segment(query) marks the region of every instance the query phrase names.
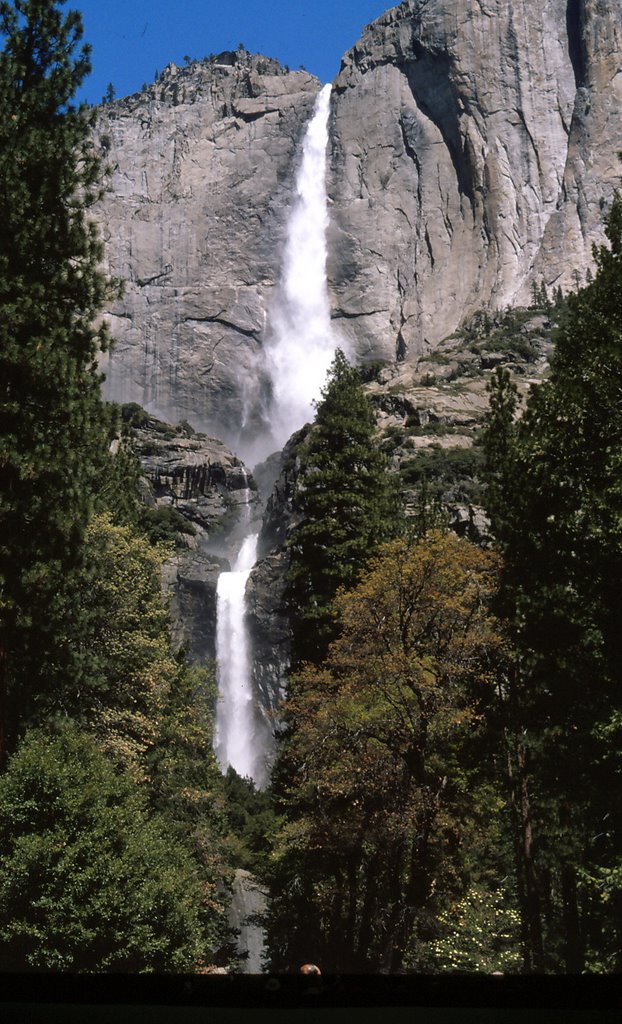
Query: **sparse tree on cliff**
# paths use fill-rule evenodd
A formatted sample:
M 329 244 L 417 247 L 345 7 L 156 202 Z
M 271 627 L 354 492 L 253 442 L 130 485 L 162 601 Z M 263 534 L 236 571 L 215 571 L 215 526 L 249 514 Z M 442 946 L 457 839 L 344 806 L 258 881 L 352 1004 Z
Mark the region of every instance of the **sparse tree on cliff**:
M 86 108 L 72 105 L 72 97 L 90 70 L 88 46 L 79 46 L 83 28 L 78 12 L 63 13 L 55 0 L 18 0 L 0 3 L 0 30 L 3 40 L 0 68 L 0 761 L 15 742 L 18 715 L 22 722 L 36 717 L 38 697 L 45 690 L 48 703 L 62 680 L 71 677 L 78 689 L 85 652 L 78 642 L 67 642 L 67 630 L 58 625 L 70 623 L 79 639 L 81 612 L 74 580 L 95 479 L 106 446 L 105 413 L 95 359 L 107 343 L 105 328 L 93 326 L 111 287 L 98 268 L 103 249 L 86 213 L 99 194 L 100 169 L 90 146 L 92 115 Z

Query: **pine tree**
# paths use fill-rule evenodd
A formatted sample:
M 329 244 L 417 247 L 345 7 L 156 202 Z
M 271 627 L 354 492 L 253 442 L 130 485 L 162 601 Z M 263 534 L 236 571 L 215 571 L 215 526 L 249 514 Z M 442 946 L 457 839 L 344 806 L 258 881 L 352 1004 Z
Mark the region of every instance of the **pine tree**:
M 396 532 L 399 516 L 399 502 L 396 479 L 389 473 L 386 459 L 375 443 L 375 420 L 372 406 L 364 392 L 358 372 L 338 349 L 328 376 L 313 427 L 299 454 L 301 467 L 294 504 L 300 520 L 290 541 L 291 561 L 288 596 L 293 620 L 294 662 L 310 661 L 319 663 L 335 633 L 332 601 L 339 587 L 351 587 L 377 546 Z
M 620 929 L 622 842 L 618 749 L 621 729 L 620 678 L 622 655 L 620 580 L 622 573 L 622 402 L 622 198 L 617 194 L 605 222 L 609 244 L 594 249 L 596 273 L 592 282 L 568 300 L 549 379 L 531 394 L 523 417 L 514 428 L 496 410 L 489 424 L 488 457 L 505 445 L 505 454 L 494 473 L 488 495 L 492 520 L 505 561 L 502 595 L 505 613 L 511 617 L 517 654 L 515 676 L 507 690 L 509 725 L 521 740 L 516 745 L 519 789 L 529 783 L 529 806 L 533 824 L 532 905 L 532 944 L 538 915 L 543 921 L 545 964 L 578 972 L 592 962 L 620 970 Z
M 5 46 L 0 54 L 0 696 L 0 761 L 14 744 L 19 720 L 32 720 L 43 693 L 48 705 L 64 706 L 70 678 L 77 692 L 85 651 L 79 646 L 80 607 L 73 581 L 96 478 L 106 448 L 106 417 L 95 360 L 108 341 L 105 329 L 93 325 L 111 287 L 98 268 L 103 251 L 94 226 L 87 219 L 88 210 L 100 194 L 100 169 L 91 149 L 92 112 L 72 104 L 72 97 L 90 70 L 88 46 L 79 47 L 83 27 L 78 12 L 63 13 L 55 0 L 18 0 L 0 3 L 0 31 Z M 68 644 L 66 627 L 71 622 L 75 639 Z

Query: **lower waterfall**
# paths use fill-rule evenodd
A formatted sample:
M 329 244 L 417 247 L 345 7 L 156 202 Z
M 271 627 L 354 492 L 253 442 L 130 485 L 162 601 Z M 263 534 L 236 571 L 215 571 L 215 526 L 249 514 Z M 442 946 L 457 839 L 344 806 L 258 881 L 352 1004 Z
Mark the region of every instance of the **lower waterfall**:
M 288 220 L 282 272 L 267 319 L 264 355 L 272 393 L 266 436 L 256 438 L 256 449 L 267 454 L 282 447 L 292 433 L 310 419 L 338 342 L 331 324 L 326 274 L 326 233 L 328 218 L 325 177 L 331 86 L 322 87 L 303 140 L 301 162 L 296 175 L 295 197 Z M 216 647 L 219 699 L 216 714 L 214 749 L 223 773 L 230 764 L 240 775 L 252 778 L 259 789 L 267 785 L 274 744 L 272 731 L 257 705 L 254 692 L 251 647 L 245 624 L 245 587 L 256 558 L 257 534 L 250 534 L 251 522 L 231 572 L 220 574 L 217 591 L 217 642 Z
M 245 590 L 247 581 L 256 559 L 258 534 L 248 535 L 243 542 L 231 571 L 220 573 L 217 586 L 217 625 L 216 650 L 219 699 L 216 710 L 214 748 L 218 762 L 224 774 L 231 765 L 240 776 L 252 778 L 259 789 L 266 785 L 268 773 L 266 762 L 265 737 L 266 727 L 262 720 L 254 698 L 252 674 L 252 659 L 245 621 Z

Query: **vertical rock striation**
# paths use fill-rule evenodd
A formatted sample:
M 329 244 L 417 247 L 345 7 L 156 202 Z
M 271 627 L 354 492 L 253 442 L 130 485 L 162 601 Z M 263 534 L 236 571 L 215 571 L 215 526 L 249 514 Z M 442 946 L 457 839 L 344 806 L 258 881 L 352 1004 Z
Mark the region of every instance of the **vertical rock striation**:
M 332 228 L 330 275 L 335 313 L 362 358 L 400 358 L 422 354 L 479 307 L 499 308 L 530 301 L 532 282 L 567 289 L 583 278 L 601 222 L 600 199 L 609 199 L 621 172 L 615 153 L 622 147 L 622 12 L 619 5 L 596 0 L 544 0 L 536 6 L 529 0 L 406 0 L 368 27 L 357 45 L 345 55 L 334 89 L 332 136 Z
M 287 72 L 276 61 L 242 52 L 224 54 L 181 69 L 170 65 L 153 87 L 102 108 L 96 140 L 111 170 L 110 191 L 98 210 L 110 272 L 126 281 L 124 296 L 107 313 L 117 345 L 103 363 L 108 397 L 118 401 L 136 401 L 167 421 L 187 420 L 235 445 L 245 427 L 250 430 L 261 416 L 261 343 L 267 301 L 280 272 L 285 220 L 294 179 L 297 149 L 321 84 L 306 72 Z
M 330 136 L 328 271 L 332 312 L 345 339 L 361 359 L 417 360 L 477 310 L 529 303 L 533 284 L 568 290 L 584 280 L 594 242 L 601 239 L 602 210 L 620 179 L 622 140 L 622 6 L 615 0 L 407 0 L 372 23 L 345 57 L 333 88 Z M 288 72 L 274 61 L 243 52 L 229 53 L 180 69 L 170 65 L 153 87 L 102 109 L 97 140 L 112 170 L 111 189 L 98 211 L 110 270 L 127 281 L 125 296 L 107 312 L 118 344 L 104 364 L 109 398 L 137 402 L 169 420 L 188 419 L 244 453 L 254 432 L 265 427 L 267 377 L 264 356 L 266 314 L 282 269 L 285 234 L 302 138 L 321 84 L 305 72 Z

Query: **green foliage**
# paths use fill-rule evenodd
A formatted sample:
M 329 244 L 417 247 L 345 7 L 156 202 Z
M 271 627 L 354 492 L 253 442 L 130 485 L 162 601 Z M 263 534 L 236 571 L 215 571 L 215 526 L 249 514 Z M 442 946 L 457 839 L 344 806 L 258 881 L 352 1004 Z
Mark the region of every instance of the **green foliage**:
M 459 448 L 443 448 L 434 446 L 419 452 L 414 458 L 403 463 L 400 470 L 401 476 L 405 484 L 421 486 L 425 480 L 430 497 L 447 501 L 464 502 L 472 504 L 481 504 L 482 490 L 477 478 L 483 463 L 483 455 L 479 447 Z
M 538 353 L 538 343 L 543 333 L 541 326 L 533 326 L 534 312 L 545 312 L 548 316 L 553 311 L 548 299 L 544 307 L 508 309 L 491 320 L 487 314 L 476 314 L 465 331 L 465 338 L 469 343 L 469 350 L 478 354 L 493 351 L 507 353 L 527 362 L 533 362 Z
M 166 821 L 171 832 L 190 854 L 198 867 L 203 887 L 205 907 L 210 912 L 219 948 L 226 946 L 230 937 L 223 918 L 223 894 L 230 881 L 232 861 L 231 854 L 232 842 L 222 779 L 212 747 L 213 729 L 213 712 L 216 696 L 216 683 L 211 667 L 188 666 L 180 655 L 169 685 L 161 700 L 154 740 L 147 757 L 149 777 L 148 784 L 152 806 Z
M 154 742 L 163 700 L 177 674 L 177 666 L 170 649 L 169 618 L 161 595 L 160 572 L 164 551 L 156 549 L 131 527 L 115 525 L 108 516 L 93 516 L 85 537 L 86 565 L 77 579 L 85 625 L 83 636 L 88 673 L 80 691 L 76 692 L 71 679 L 65 692 L 41 695 L 39 711 L 40 721 L 58 712 L 69 714 L 94 730 L 106 751 L 137 778 L 145 778 L 146 754 Z M 67 642 L 76 642 L 70 631 Z
M 195 528 L 184 516 L 171 506 L 164 506 L 153 508 L 144 506 L 139 510 L 138 522 L 141 529 L 147 536 L 151 544 L 176 544 L 178 540 L 178 534 L 193 536 L 196 532 Z
M 618 731 L 614 724 L 620 712 L 620 672 L 622 653 L 620 578 L 622 574 L 622 402 L 622 199 L 617 194 L 605 222 L 609 244 L 595 249 L 596 275 L 590 284 L 568 299 L 567 311 L 559 329 L 550 378 L 530 395 L 523 418 L 515 425 L 511 423 L 515 398 L 500 375 L 495 382 L 486 440 L 491 518 L 506 560 L 501 601 L 513 628 L 517 659 L 506 702 L 507 732 L 515 738 L 516 764 L 523 786 L 531 789 L 535 868 L 541 882 L 532 886 L 531 920 L 544 934 L 544 960 L 552 969 L 581 970 L 590 959 L 599 962 L 599 950 L 617 945 L 618 953 L 607 961 L 620 969 L 620 909 L 622 894 L 614 888 L 620 862 L 620 829 L 619 770 L 613 745 Z M 615 881 L 607 902 L 599 898 L 591 880 L 607 876 Z
M 386 459 L 375 442 L 375 420 L 372 407 L 363 391 L 359 375 L 339 350 L 333 362 L 312 429 L 298 452 L 301 467 L 293 505 L 301 520 L 293 531 L 290 545 L 291 561 L 288 596 L 293 622 L 295 661 L 320 661 L 334 632 L 332 603 L 338 587 L 351 586 L 378 544 L 395 533 L 399 522 L 400 508 L 396 481 L 388 471 Z
M 108 449 L 103 459 L 95 486 L 94 503 L 94 512 L 110 516 L 114 523 L 121 525 L 137 525 L 141 508 L 140 495 L 140 485 L 141 469 L 139 460 L 134 450 L 128 428 L 122 420 L 120 407 L 113 403 L 106 403 L 106 410 L 108 417 Z
M 502 523 L 513 514 L 512 497 L 507 488 L 516 438 L 516 427 L 515 423 L 518 407 L 518 392 L 507 369 L 499 367 L 493 371 L 487 387 L 489 395 L 489 409 L 485 416 L 481 439 L 484 456 L 483 475 L 485 479 L 484 502 L 493 515 L 496 532 L 500 536 L 503 531 Z
M 18 0 L 0 3 L 0 183 L 0 417 L 0 655 L 0 756 L 15 743 L 17 718 L 27 719 L 39 694 L 53 690 L 71 675 L 79 688 L 83 663 L 75 646 L 63 644 L 61 624 L 70 620 L 78 633 L 82 615 L 74 577 L 81 560 L 81 544 L 100 467 L 105 456 L 108 420 L 100 396 L 96 357 L 107 344 L 106 328 L 93 326 L 111 287 L 99 269 L 102 251 L 95 227 L 87 221 L 87 211 L 100 194 L 98 162 L 91 148 L 91 117 L 83 107 L 76 109 L 70 100 L 90 69 L 88 46 L 77 50 L 83 30 L 78 12 L 63 15 L 53 0 Z
M 224 792 L 229 830 L 228 844 L 235 866 L 252 872 L 263 877 L 268 869 L 268 861 L 271 850 L 271 840 L 275 827 L 275 815 L 272 793 L 268 790 L 258 791 L 250 779 L 240 777 L 230 766 L 224 779 Z
M 520 914 L 503 886 L 493 892 L 474 885 L 459 899 L 439 915 L 438 923 L 442 931 L 442 935 L 429 944 L 426 968 L 430 973 L 454 972 L 490 974 L 495 971 L 505 973 L 520 973 L 522 964 L 520 948 Z
M 177 428 L 168 423 L 160 420 L 149 413 L 137 403 L 125 403 L 120 408 L 122 423 L 128 427 L 137 429 L 148 428 L 161 434 L 167 439 L 172 439 L 177 436 L 179 432 L 184 432 L 190 426 L 184 421 Z
M 0 781 L 0 936 L 8 966 L 18 970 L 37 968 L 67 971 L 189 971 L 197 968 L 215 940 L 213 915 L 206 913 L 202 882 L 192 861 L 161 820 L 149 816 L 144 795 L 100 753 L 93 739 L 66 725 L 56 736 L 37 732 L 27 734 Z
M 292 681 L 286 709 L 287 730 L 276 776 L 279 810 L 285 815 L 275 843 L 269 937 L 274 969 L 288 969 L 312 955 L 328 970 L 400 971 L 409 955 L 436 932 L 439 913 L 478 868 L 476 861 L 487 843 L 478 836 L 491 831 L 503 804 L 488 784 L 479 733 L 485 709 L 492 700 L 497 664 L 504 659 L 504 645 L 488 606 L 498 570 L 496 557 L 449 533 L 432 532 L 416 541 L 396 540 L 384 545 L 354 589 L 336 598 L 341 634 L 331 645 L 323 666 L 307 665 Z

